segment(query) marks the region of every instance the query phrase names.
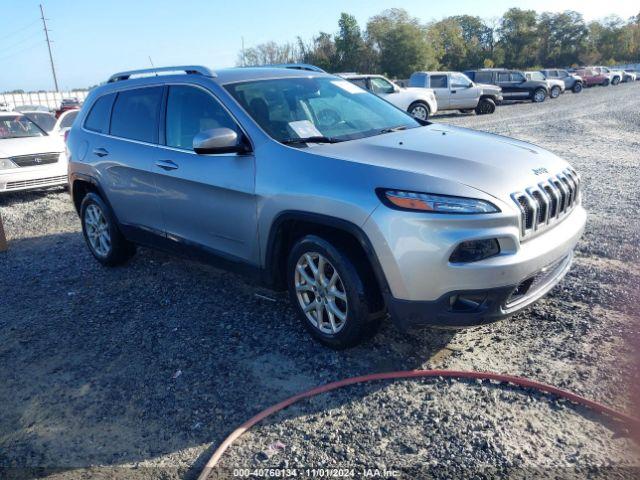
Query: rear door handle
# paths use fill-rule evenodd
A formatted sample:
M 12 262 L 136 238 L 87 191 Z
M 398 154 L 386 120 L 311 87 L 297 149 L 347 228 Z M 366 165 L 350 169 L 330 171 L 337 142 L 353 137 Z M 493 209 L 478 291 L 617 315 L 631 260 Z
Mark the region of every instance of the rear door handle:
M 100 148 L 96 148 L 93 150 L 93 154 L 99 157 L 103 157 L 108 155 L 109 153 L 105 148 L 99 147 Z
M 176 163 L 170 160 L 161 160 L 156 162 L 156 166 L 157 166 L 167 171 L 174 170 L 178 169 L 179 167 Z
M 451 93 L 454 94 L 456 93 L 456 90 L 452 90 Z

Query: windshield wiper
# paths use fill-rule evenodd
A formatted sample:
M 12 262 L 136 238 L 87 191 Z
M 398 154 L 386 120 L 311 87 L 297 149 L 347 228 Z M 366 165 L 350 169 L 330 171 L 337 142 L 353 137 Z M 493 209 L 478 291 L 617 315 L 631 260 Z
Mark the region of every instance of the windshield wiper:
M 395 132 L 403 130 L 405 130 L 409 127 L 402 125 L 400 126 L 385 128 L 379 131 L 378 133 L 382 134 Z
M 309 136 L 311 137 L 293 138 L 288 138 L 281 140 L 281 143 L 288 145 L 294 144 L 313 143 L 337 143 L 343 141 L 332 137 L 320 136 Z

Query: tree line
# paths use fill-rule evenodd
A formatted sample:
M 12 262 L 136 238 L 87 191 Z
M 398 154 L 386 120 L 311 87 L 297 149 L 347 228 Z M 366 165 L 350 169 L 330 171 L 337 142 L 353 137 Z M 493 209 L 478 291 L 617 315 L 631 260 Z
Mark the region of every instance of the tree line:
M 246 66 L 285 63 L 310 63 L 330 72 L 378 72 L 397 78 L 406 78 L 415 70 L 461 70 L 495 66 L 524 69 L 586 65 L 640 62 L 640 14 L 625 20 L 617 16 L 611 16 L 599 21 L 586 22 L 580 13 L 569 10 L 557 13 L 511 8 L 500 18 L 489 20 L 476 16 L 460 15 L 425 24 L 402 8 L 388 9 L 370 18 L 363 31 L 353 15 L 341 13 L 336 33 L 319 32 L 308 41 L 298 37 L 296 41 L 283 43 L 268 42 L 240 51 L 237 64 Z

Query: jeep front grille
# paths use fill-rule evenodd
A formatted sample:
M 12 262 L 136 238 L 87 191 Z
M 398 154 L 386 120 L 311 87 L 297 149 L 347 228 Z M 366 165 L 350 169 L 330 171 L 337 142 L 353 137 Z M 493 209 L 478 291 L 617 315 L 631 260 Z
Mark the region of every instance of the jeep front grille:
M 58 162 L 61 153 L 43 153 L 41 154 L 33 154 L 17 156 L 10 157 L 9 160 L 19 167 L 26 167 L 43 165 L 50 164 Z
M 579 202 L 581 180 L 575 170 L 568 168 L 561 173 L 535 186 L 527 188 L 523 191 L 514 193 L 511 195 L 519 209 L 521 215 L 520 222 L 522 239 L 529 238 L 535 233 L 554 224 L 567 215 Z

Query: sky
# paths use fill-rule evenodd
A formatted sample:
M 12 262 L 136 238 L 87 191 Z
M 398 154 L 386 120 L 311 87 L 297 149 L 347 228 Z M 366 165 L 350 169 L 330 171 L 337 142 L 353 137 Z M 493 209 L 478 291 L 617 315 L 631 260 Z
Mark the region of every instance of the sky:
M 55 65 L 61 89 L 82 88 L 102 82 L 117 71 L 150 67 L 150 58 L 155 66 L 199 64 L 214 68 L 234 66 L 244 38 L 246 47 L 272 40 L 279 42 L 294 41 L 298 35 L 307 40 L 319 31 L 336 32 L 339 15 L 344 11 L 354 15 L 363 29 L 370 17 L 392 7 L 401 7 L 425 23 L 451 15 L 468 14 L 490 19 L 502 15 L 509 7 L 530 8 L 539 12 L 571 9 L 582 13 L 587 21 L 601 18 L 614 14 L 626 19 L 640 11 L 637 1 L 621 0 L 593 1 L 589 0 L 492 0 L 488 1 L 460 0 L 447 2 L 430 0 L 324 0 L 320 1 L 286 0 L 101 0 L 0 0 L 0 91 L 53 89 L 53 80 L 40 16 L 39 3 L 43 4 L 49 28 Z

